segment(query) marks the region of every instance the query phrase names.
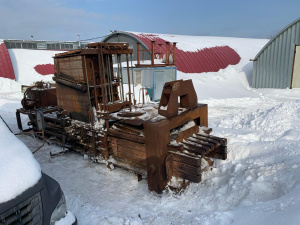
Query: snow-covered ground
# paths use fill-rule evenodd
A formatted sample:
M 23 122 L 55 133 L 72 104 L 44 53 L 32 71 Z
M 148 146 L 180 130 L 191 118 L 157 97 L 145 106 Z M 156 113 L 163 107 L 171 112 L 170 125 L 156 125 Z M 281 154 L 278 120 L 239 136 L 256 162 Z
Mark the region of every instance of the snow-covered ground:
M 188 186 L 186 190 L 179 194 L 167 191 L 160 196 L 147 190 L 147 180 L 138 181 L 132 173 L 116 168 L 111 171 L 107 169 L 105 165 L 95 163 L 76 153 L 67 153 L 54 158 L 50 158 L 49 151 L 58 151 L 59 147 L 55 145 L 47 145 L 37 152 L 35 156 L 40 164 L 43 171 L 56 179 L 61 185 L 66 195 L 69 210 L 75 214 L 79 224 L 229 224 L 300 224 L 300 93 L 300 89 L 253 89 L 248 86 L 251 81 L 252 63 L 248 61 L 264 46 L 260 39 L 255 43 L 254 39 L 247 47 L 236 43 L 236 51 L 243 57 L 239 64 L 214 73 L 198 74 L 188 74 L 178 73 L 178 79 L 193 79 L 199 102 L 207 103 L 209 107 L 209 126 L 213 128 L 213 134 L 228 138 L 228 158 L 225 162 L 216 160 L 213 169 L 203 174 L 203 181 L 198 184 L 194 183 Z M 14 132 L 18 132 L 14 113 L 16 108 L 21 107 L 20 100 L 22 96 L 19 92 L 18 86 L 5 79 L 0 79 L 0 113 Z M 18 137 L 33 151 L 42 144 L 40 140 L 26 135 Z M 5 85 L 10 85 L 11 89 L 5 90 Z

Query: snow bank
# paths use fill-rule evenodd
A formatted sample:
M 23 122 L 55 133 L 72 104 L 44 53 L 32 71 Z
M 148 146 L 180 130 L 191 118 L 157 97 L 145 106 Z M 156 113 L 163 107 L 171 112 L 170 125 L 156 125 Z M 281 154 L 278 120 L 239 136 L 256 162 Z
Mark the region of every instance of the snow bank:
M 202 43 L 204 48 L 206 45 L 207 47 L 227 45 L 234 49 L 239 54 L 241 58 L 240 62 L 236 65 L 230 65 L 224 69 L 222 69 L 217 72 L 199 73 L 201 74 L 194 73 L 188 74 L 178 71 L 177 76 L 178 79 L 192 79 L 198 97 L 198 101 L 213 99 L 239 98 L 248 97 L 259 97 L 250 88 L 252 80 L 252 72 L 253 64 L 249 59 L 253 59 L 260 50 L 269 40 L 263 39 L 230 38 L 216 37 L 191 37 L 187 36 L 187 40 L 182 42 L 186 45 L 182 47 L 184 50 L 193 48 L 193 42 L 187 42 L 190 38 L 200 39 L 197 41 Z M 169 36 L 168 41 L 173 41 L 174 38 L 170 37 Z M 181 37 L 185 39 L 185 36 Z
M 6 78 L 0 77 L 0 98 L 19 98 L 23 95 L 21 92 L 21 84 L 15 81 L 8 78 Z
M 36 184 L 41 177 L 41 170 L 39 165 L 26 145 L 17 138 L 8 129 L 2 120 L 0 120 L 0 142 L 1 144 L 0 153 L 0 203 L 5 202 L 14 198 L 29 188 Z
M 44 81 L 52 81 L 53 74 L 51 75 L 44 75 L 46 76 L 41 75 L 35 71 L 34 67 L 37 65 L 42 64 L 54 64 L 54 60 L 53 59 L 54 55 L 65 51 L 38 50 L 22 49 L 8 49 L 11 59 L 16 79 L 19 83 L 29 85 L 33 83 L 34 82 L 43 80 Z
M 70 225 L 74 223 L 75 221 L 76 220 L 74 215 L 69 211 L 65 214 L 67 215 L 59 220 L 60 221 L 55 222 L 55 225 Z

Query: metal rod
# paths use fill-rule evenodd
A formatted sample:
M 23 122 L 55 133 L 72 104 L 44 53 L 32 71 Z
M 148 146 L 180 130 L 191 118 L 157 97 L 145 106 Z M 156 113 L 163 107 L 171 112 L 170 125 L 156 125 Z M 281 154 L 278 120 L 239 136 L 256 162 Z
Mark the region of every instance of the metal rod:
M 140 43 L 137 43 L 137 65 L 140 65 Z
M 151 41 L 151 66 L 155 65 L 154 64 L 154 49 L 155 41 Z
M 159 46 L 159 59 L 161 59 L 162 58 L 161 53 L 161 48 L 162 44 L 158 44 Z
M 105 76 L 106 74 L 105 72 L 104 59 L 102 48 L 100 49 L 101 53 L 101 59 L 102 65 L 103 77 L 103 81 L 105 89 L 104 88 L 105 94 L 105 99 L 104 97 L 105 101 L 105 111 L 108 111 L 107 108 L 108 107 L 107 104 L 108 103 L 107 98 L 107 84 Z
M 129 107 L 131 112 L 131 103 L 132 105 L 131 98 L 131 88 L 130 79 L 129 70 L 129 66 L 128 53 L 126 53 L 127 68 L 127 74 L 128 80 L 129 94 Z
M 119 92 L 121 101 L 123 101 L 122 91 L 121 84 L 120 71 L 119 56 L 118 54 L 117 56 L 117 67 L 118 65 L 117 72 L 117 76 L 119 83 L 119 89 L 120 91 Z
M 122 98 L 124 102 L 125 100 L 124 92 L 124 88 L 123 84 L 124 86 L 123 79 L 122 70 L 121 55 L 119 55 L 120 70 L 121 80 L 121 82 L 122 86 L 121 84 L 122 90 Z
M 170 45 L 169 47 L 169 42 L 166 42 L 166 65 L 170 64 L 169 63 L 169 49 Z
M 94 69 L 94 63 L 92 60 L 92 70 L 93 76 L 94 90 L 94 95 L 95 107 L 97 111 L 99 108 L 97 93 L 97 87 L 95 74 Z
M 131 73 L 132 77 L 133 91 L 133 96 L 134 106 L 135 104 L 135 92 L 134 87 L 135 89 L 134 85 L 135 87 L 134 78 L 133 69 L 132 54 L 130 54 L 130 59 L 131 57 L 130 61 L 131 59 Z
M 175 58 L 176 46 L 176 42 L 174 42 L 173 45 L 173 63 L 175 66 Z
M 110 69 L 109 64 L 109 60 L 107 56 L 105 58 L 106 64 L 107 78 L 108 82 L 107 85 L 109 98 L 109 102 L 112 102 L 112 97 L 111 84 Z
M 43 139 L 43 144 L 32 153 L 34 154 L 44 146 L 45 142 L 44 130 L 42 127 L 42 133 L 41 131 Z
M 98 54 L 98 58 L 99 72 L 100 79 L 101 89 L 101 93 L 102 97 L 101 101 L 102 99 L 101 104 L 101 110 L 105 110 L 104 101 L 104 86 L 103 81 L 102 77 L 103 79 L 103 74 L 101 70 L 101 65 L 100 67 L 101 63 L 101 59 L 100 54 Z
M 114 77 L 113 62 L 113 60 L 112 55 L 109 55 L 109 63 L 110 61 L 109 65 L 110 67 L 109 66 L 110 70 L 110 75 L 111 79 L 110 77 L 111 83 L 111 89 L 112 97 L 112 101 L 115 101 L 114 96 L 114 92 L 113 81 L 115 80 Z
M 86 79 L 87 85 L 87 87 L 89 99 L 90 110 L 92 108 L 91 103 L 90 89 L 89 84 L 88 76 L 87 72 L 86 57 L 87 56 L 84 56 L 85 70 Z M 93 71 L 93 75 L 94 77 L 94 73 Z M 80 37 L 79 38 L 80 40 Z M 96 108 L 97 110 L 97 107 Z

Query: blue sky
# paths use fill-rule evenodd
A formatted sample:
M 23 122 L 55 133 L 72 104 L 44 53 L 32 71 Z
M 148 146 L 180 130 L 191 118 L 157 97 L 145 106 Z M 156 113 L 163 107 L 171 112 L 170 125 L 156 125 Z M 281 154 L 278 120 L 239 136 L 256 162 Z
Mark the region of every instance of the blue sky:
M 79 33 L 81 40 L 99 37 L 106 35 L 112 30 L 175 34 L 194 35 L 238 37 L 253 38 L 267 38 L 274 35 L 291 22 L 300 17 L 300 0 L 280 0 L 254 0 L 250 1 L 236 0 L 216 0 L 206 1 L 202 0 L 196 1 L 187 0 L 183 1 L 175 0 L 171 1 L 157 0 L 146 1 L 128 0 L 18 0 L 0 0 L 0 39 L 29 39 L 32 34 L 36 40 L 68 40 L 72 41 L 76 40 Z M 100 41 L 101 37 L 93 40 Z

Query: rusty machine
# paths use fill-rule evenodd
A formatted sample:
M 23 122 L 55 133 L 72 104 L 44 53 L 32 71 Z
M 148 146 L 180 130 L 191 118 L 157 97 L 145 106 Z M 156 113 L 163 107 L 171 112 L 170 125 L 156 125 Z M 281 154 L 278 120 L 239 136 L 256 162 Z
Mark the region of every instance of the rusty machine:
M 16 112 L 19 129 L 23 131 L 20 114 L 28 114 L 32 131 L 42 132 L 44 137 L 55 137 L 61 144 L 69 149 L 88 155 L 96 161 L 106 162 L 108 166 L 113 165 L 135 172 L 141 179 L 147 177 L 149 190 L 161 193 L 168 185 L 172 186 L 172 180 L 179 180 L 182 187 L 189 182 L 200 182 L 202 172 L 208 164 L 212 163 L 211 158 L 226 160 L 227 156 L 227 139 L 212 136 L 208 127 L 208 113 L 206 104 L 198 104 L 197 97 L 191 80 L 178 80 L 166 83 L 165 82 L 159 103 L 151 102 L 137 105 L 131 92 L 129 65 L 129 57 L 133 52 L 127 43 L 90 43 L 86 49 L 80 49 L 64 53 L 56 54 L 54 58 L 55 66 L 54 86 L 40 83 L 24 92 L 23 107 Z M 126 91 L 122 82 L 121 57 L 126 60 L 129 85 Z

